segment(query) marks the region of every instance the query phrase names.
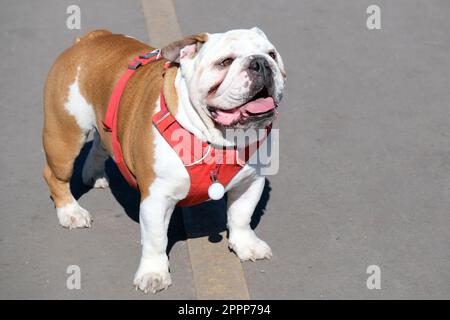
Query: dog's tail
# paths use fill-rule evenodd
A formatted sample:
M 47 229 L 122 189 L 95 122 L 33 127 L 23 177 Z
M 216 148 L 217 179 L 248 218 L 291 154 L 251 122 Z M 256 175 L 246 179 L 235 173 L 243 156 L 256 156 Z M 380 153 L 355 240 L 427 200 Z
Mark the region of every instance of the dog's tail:
M 112 34 L 111 32 L 107 30 L 99 29 L 100 30 L 95 30 L 87 33 L 80 37 L 77 37 L 75 41 L 75 43 L 77 43 L 81 41 L 91 40 L 96 38 L 100 36 L 108 35 Z

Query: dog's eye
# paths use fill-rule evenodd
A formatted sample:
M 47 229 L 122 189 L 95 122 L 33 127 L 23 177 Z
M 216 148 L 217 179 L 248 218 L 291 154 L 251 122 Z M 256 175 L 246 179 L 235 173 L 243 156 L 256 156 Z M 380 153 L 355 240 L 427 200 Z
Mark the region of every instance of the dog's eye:
M 221 61 L 219 64 L 221 67 L 227 67 L 232 64 L 232 63 L 234 60 L 233 58 L 229 57 L 230 58 L 226 58 L 222 60 Z
M 269 52 L 268 54 L 271 58 L 275 60 L 276 58 L 276 53 L 273 51 Z

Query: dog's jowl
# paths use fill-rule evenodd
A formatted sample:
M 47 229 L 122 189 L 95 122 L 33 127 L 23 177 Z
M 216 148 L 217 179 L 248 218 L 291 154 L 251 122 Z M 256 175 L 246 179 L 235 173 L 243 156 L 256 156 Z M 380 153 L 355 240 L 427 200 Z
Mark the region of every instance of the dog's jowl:
M 258 148 L 259 143 L 270 133 L 271 127 L 278 114 L 278 106 L 283 94 L 286 76 L 280 54 L 259 28 L 245 30 L 234 30 L 223 33 L 194 35 L 170 44 L 159 50 L 129 37 L 104 30 L 93 31 L 77 39 L 74 44 L 59 56 L 49 72 L 45 88 L 45 115 L 43 138 L 46 160 L 44 176 L 55 204 L 59 223 L 68 229 L 91 227 L 92 217 L 72 196 L 69 184 L 74 163 L 90 132 L 94 130 L 94 141 L 82 171 L 83 183 L 103 189 L 109 185 L 104 170 L 104 162 L 111 155 L 126 180 L 141 193 L 140 218 L 142 246 L 142 257 L 134 279 L 134 285 L 145 292 L 155 292 L 167 288 L 171 283 L 168 258 L 166 254 L 168 224 L 175 205 L 191 205 L 220 197 L 227 191 L 229 245 L 242 261 L 269 258 L 273 255 L 267 243 L 258 238 L 250 227 L 250 219 L 263 191 L 265 178 L 259 175 L 257 166 L 247 164 L 248 160 Z M 265 136 L 251 135 L 241 143 L 229 138 L 225 131 L 236 130 L 265 132 Z

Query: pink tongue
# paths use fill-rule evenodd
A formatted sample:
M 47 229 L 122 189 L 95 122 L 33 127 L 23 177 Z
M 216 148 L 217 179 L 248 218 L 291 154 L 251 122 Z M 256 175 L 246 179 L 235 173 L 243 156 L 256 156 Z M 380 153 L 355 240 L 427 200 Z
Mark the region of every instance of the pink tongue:
M 275 108 L 275 104 L 273 99 L 272 97 L 269 97 L 265 98 L 260 98 L 253 101 L 249 102 L 242 107 L 243 109 L 244 110 L 249 112 L 255 114 L 263 113 Z
M 254 114 L 258 114 L 263 113 L 275 108 L 275 104 L 273 98 L 270 97 L 266 98 L 260 98 L 243 105 L 239 108 L 233 109 L 228 111 L 217 109 L 216 112 L 217 116 L 216 116 L 215 120 L 225 125 L 230 125 L 237 122 L 238 120 L 248 112 Z
M 234 109 L 236 110 L 226 112 L 226 111 L 219 110 L 215 111 L 217 112 L 217 116 L 215 119 L 215 120 L 224 125 L 230 125 L 238 121 L 241 115 L 240 114 L 240 110 L 238 109 Z

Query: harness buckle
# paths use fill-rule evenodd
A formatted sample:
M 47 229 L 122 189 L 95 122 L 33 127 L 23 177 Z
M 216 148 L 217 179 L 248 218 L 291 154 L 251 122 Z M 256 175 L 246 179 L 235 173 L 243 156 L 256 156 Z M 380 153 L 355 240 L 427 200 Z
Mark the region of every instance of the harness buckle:
M 141 54 L 140 53 L 139 58 L 144 59 L 149 59 L 155 56 L 158 56 L 160 51 L 159 49 L 156 49 L 152 51 L 147 53 Z
M 135 60 L 131 62 L 128 65 L 128 69 L 135 70 L 142 65 L 142 62 L 138 60 Z

